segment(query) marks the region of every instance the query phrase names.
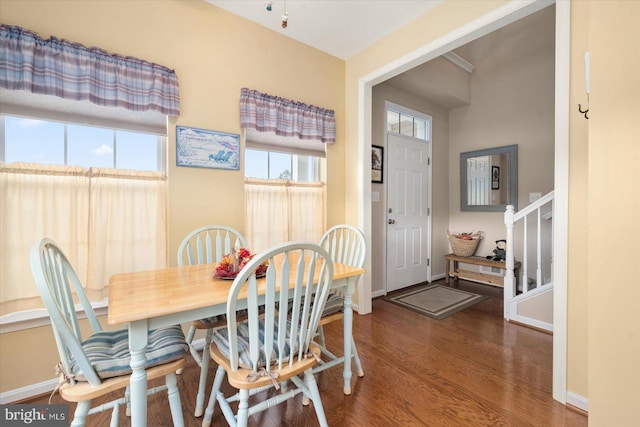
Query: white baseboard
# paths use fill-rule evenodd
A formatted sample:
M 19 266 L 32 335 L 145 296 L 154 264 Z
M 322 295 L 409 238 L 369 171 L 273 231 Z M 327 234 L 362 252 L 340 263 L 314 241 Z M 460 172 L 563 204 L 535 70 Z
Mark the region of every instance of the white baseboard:
M 0 404 L 8 404 L 20 401 L 51 392 L 55 389 L 58 383 L 58 378 L 53 378 L 53 379 L 41 382 L 16 389 L 0 393 Z
M 385 296 L 386 294 L 385 290 L 383 289 L 384 290 L 379 290 L 372 292 L 372 298 L 375 298 Z
M 381 290 L 372 291 L 372 298 L 383 297 L 387 295 L 387 293 L 385 289 L 381 289 Z M 431 279 L 430 283 L 437 280 L 444 279 L 446 274 L 442 273 L 441 274 L 433 275 Z
M 588 399 L 583 396 L 577 394 L 570 391 L 567 391 L 566 399 L 566 403 L 577 408 L 582 410 L 588 413 Z

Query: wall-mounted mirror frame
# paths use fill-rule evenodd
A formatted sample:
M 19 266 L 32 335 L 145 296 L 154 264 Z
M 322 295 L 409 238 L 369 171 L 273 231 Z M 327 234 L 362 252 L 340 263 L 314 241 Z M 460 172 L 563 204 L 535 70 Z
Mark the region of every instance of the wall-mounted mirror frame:
M 460 205 L 461 211 L 505 211 L 507 205 L 513 205 L 517 212 L 518 186 L 518 168 L 517 145 L 505 146 L 460 153 Z M 471 187 L 469 179 L 474 173 L 469 169 L 469 165 L 482 158 L 488 157 L 490 161 L 483 166 L 490 167 L 487 172 L 490 180 L 482 184 L 488 193 L 484 199 L 480 198 L 481 201 L 474 201 L 470 192 Z M 491 164 L 492 156 L 507 157 L 501 160 L 497 170 Z M 500 192 L 501 198 L 495 201 L 496 192 Z M 496 183 L 496 171 L 497 173 L 497 186 Z

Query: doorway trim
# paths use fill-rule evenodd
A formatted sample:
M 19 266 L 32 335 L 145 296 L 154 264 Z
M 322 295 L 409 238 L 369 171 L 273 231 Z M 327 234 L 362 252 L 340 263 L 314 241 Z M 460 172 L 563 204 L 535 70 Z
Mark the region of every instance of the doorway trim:
M 358 186 L 358 221 L 367 238 L 367 252 L 371 250 L 371 173 L 365 166 L 371 162 L 368 144 L 371 139 L 372 127 L 372 87 L 386 80 L 511 23 L 554 4 L 556 5 L 556 25 L 555 118 L 554 187 L 556 198 L 554 205 L 554 241 L 553 245 L 554 261 L 554 303 L 553 368 L 553 398 L 565 405 L 567 392 L 566 379 L 567 308 L 568 210 L 569 126 L 570 2 L 538 0 L 529 0 L 520 2 L 510 2 L 475 20 L 360 78 L 358 82 L 358 153 L 361 160 L 358 167 L 362 180 Z M 371 260 L 368 256 L 364 265 L 368 272 L 358 286 L 359 314 L 371 313 Z

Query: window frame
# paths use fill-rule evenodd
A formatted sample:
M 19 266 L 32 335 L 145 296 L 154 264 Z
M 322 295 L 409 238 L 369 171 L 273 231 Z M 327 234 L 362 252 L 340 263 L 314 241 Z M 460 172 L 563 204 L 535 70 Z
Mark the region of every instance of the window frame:
M 290 164 L 291 177 L 287 180 L 294 182 L 326 182 L 326 159 L 318 156 L 304 155 L 299 154 L 282 150 L 263 150 L 255 148 L 244 148 L 244 177 L 247 178 L 257 179 L 278 180 L 278 178 L 270 178 L 271 174 L 271 155 L 274 154 L 289 155 L 291 159 Z M 252 176 L 248 175 L 249 168 L 247 164 L 247 151 L 258 152 L 262 152 L 267 154 L 266 166 L 267 172 L 267 178 Z M 312 171 L 313 176 L 316 178 L 302 181 L 299 179 L 301 164 L 305 160 L 300 158 L 305 158 L 313 163 L 311 168 L 316 170 Z
M 117 136 L 118 132 L 123 132 L 148 135 L 152 135 L 156 137 L 156 168 L 153 172 L 167 172 L 166 154 L 168 137 L 165 135 L 124 128 L 101 126 L 67 121 L 44 119 L 40 117 L 15 114 L 10 114 L 0 113 L 0 162 L 6 162 L 6 151 L 8 144 L 6 136 L 6 117 L 35 120 L 50 123 L 58 123 L 64 125 L 63 138 L 63 152 L 64 165 L 68 165 L 68 148 L 69 144 L 68 129 L 69 126 L 79 126 L 87 128 L 105 129 L 111 131 L 113 150 L 111 162 L 112 166 L 106 166 L 108 168 L 121 169 L 117 167 L 118 138 Z M 105 167 L 105 166 L 85 165 L 81 165 L 84 167 Z M 133 169 L 136 170 L 149 170 L 147 169 Z
M 425 114 L 402 106 L 389 101 L 385 101 L 385 115 L 386 131 L 400 135 L 409 136 L 413 138 L 428 141 L 432 141 L 432 118 Z M 389 112 L 398 113 L 399 116 L 408 116 L 412 118 L 412 135 L 408 135 L 401 132 L 402 128 L 402 122 L 400 119 L 398 130 L 389 129 L 389 123 L 388 116 Z M 416 136 L 416 119 L 417 119 L 425 123 L 425 133 L 424 137 Z

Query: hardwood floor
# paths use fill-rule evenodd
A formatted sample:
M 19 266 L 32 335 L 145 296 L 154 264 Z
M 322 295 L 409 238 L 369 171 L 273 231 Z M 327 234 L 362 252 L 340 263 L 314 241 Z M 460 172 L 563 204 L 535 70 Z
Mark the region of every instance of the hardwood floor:
M 354 333 L 365 374 L 363 378 L 352 377 L 352 396 L 344 396 L 342 392 L 342 371 L 339 366 L 319 373 L 317 378 L 329 426 L 587 426 L 587 417 L 569 409 L 552 399 L 552 335 L 506 322 L 502 317 L 501 290 L 460 281 L 460 287 L 491 294 L 491 298 L 442 320 L 435 320 L 379 299 L 373 300 L 373 314 L 354 317 Z M 318 426 L 313 407 L 303 407 L 299 397 L 250 418 L 250 426 Z M 199 426 L 201 421 L 193 416 L 198 370 L 189 356 L 186 370 L 178 379 L 186 426 Z M 148 426 L 172 426 L 166 393 L 160 393 L 149 397 Z M 341 326 L 336 322 L 324 328 L 331 350 L 341 353 Z M 109 412 L 88 417 L 88 426 L 109 425 Z M 217 406 L 212 425 L 223 426 L 227 425 Z M 119 425 L 131 425 L 122 410 Z M 43 396 L 28 403 L 46 403 L 49 396 Z M 57 393 L 51 403 L 64 403 Z M 213 380 L 215 366 L 210 370 L 209 383 Z

